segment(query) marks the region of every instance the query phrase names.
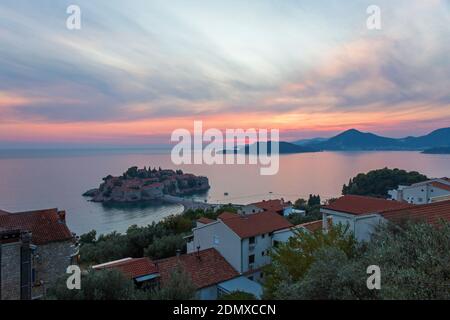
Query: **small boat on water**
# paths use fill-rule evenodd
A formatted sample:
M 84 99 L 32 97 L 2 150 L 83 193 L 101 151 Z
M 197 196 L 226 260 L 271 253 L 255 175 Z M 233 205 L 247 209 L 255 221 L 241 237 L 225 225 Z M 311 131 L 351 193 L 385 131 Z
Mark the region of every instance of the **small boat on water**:
M 229 196 L 229 194 L 230 193 L 226 192 L 225 191 L 224 196 Z

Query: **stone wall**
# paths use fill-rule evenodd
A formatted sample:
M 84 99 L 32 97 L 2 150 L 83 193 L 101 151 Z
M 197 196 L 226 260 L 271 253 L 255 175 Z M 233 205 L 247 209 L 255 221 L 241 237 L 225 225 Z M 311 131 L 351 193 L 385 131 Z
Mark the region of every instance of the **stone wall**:
M 1 276 L 1 295 L 0 300 L 20 300 L 20 285 L 21 277 L 20 279 L 21 249 L 21 242 L 16 242 L 12 243 L 6 244 L 1 244 L 1 260 L 0 258 L 1 264 L 0 268 Z
M 68 266 L 71 265 L 71 257 L 75 252 L 72 241 L 66 241 L 64 242 L 56 242 L 38 246 L 35 252 L 33 260 L 33 268 L 35 269 L 36 277 L 32 290 L 32 298 L 36 299 L 44 296 L 47 290 L 54 285 L 56 280 L 65 274 Z

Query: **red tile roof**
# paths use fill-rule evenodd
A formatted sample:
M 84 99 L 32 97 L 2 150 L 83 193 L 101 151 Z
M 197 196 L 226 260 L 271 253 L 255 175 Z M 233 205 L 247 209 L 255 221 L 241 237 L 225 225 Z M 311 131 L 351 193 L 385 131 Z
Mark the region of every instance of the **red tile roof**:
M 220 254 L 216 249 L 208 249 L 198 252 L 200 253 L 193 253 L 156 261 L 161 277 L 161 281 L 162 287 L 170 278 L 170 276 L 177 266 L 181 266 L 185 272 L 189 275 L 193 283 L 197 289 L 205 288 L 236 277 L 240 275 Z
M 423 221 L 434 225 L 438 224 L 439 220 L 445 220 L 450 222 L 450 201 L 443 201 L 429 204 L 419 205 L 413 207 L 395 210 L 391 210 L 381 213 L 383 217 L 395 223 L 401 222 L 405 220 L 414 220 Z
M 121 260 L 113 262 L 92 267 L 96 270 L 114 269 L 119 271 L 123 273 L 127 278 L 134 279 L 143 276 L 158 273 L 158 269 L 156 265 L 148 258 L 137 258 L 131 259 Z
M 0 210 L 0 215 L 5 215 L 10 214 L 8 212 Z
M 218 217 L 221 220 L 242 239 L 276 231 L 292 227 L 294 226 L 285 218 L 274 212 L 264 212 L 246 215 L 241 215 L 225 212 Z
M 435 187 L 443 190 L 450 191 L 450 185 L 447 185 L 440 182 L 432 182 L 431 185 Z
M 312 232 L 315 232 L 319 230 L 322 230 L 323 226 L 323 220 L 317 220 L 319 221 L 315 221 L 302 224 L 301 224 L 296 227 L 302 227 Z
M 414 205 L 403 202 L 382 199 L 371 197 L 352 195 L 345 195 L 326 206 L 322 206 L 323 209 L 326 209 L 350 214 L 355 215 L 362 215 L 374 213 L 379 213 L 387 210 L 396 209 L 401 209 L 410 207 Z
M 202 217 L 198 219 L 197 222 L 204 224 L 209 224 L 214 222 L 216 221 L 205 217 Z
M 49 209 L 45 210 L 42 210 L 26 212 L 4 214 L 0 215 L 0 227 L 7 229 L 18 229 L 24 231 L 32 232 L 32 243 L 39 245 L 42 244 L 46 244 L 52 242 L 71 240 L 73 236 L 66 224 L 60 219 L 62 218 L 59 213 L 65 214 L 64 211 L 60 212 L 56 209 Z
M 280 212 L 284 210 L 284 201 L 280 200 L 281 199 L 278 199 L 274 200 L 266 200 L 259 202 L 251 204 L 254 205 L 264 210 L 265 211 Z

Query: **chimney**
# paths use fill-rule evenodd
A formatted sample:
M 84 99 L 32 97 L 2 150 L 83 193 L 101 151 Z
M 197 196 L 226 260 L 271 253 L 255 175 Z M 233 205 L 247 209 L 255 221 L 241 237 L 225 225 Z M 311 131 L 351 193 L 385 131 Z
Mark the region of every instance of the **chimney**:
M 63 224 L 67 223 L 66 222 L 66 212 L 64 211 L 58 211 L 59 222 Z

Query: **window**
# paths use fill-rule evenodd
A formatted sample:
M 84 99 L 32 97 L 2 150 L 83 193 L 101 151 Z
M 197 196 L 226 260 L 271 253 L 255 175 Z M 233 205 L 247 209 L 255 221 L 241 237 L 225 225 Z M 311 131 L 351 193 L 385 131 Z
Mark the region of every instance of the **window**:
M 262 251 L 261 255 L 264 256 L 265 256 L 265 251 Z
M 255 255 L 250 255 L 249 258 L 249 264 L 253 264 L 255 261 Z
M 262 271 L 260 274 L 260 278 L 263 279 L 264 278 L 264 274 Z
M 255 239 L 256 241 L 255 237 L 250 237 L 249 240 L 249 244 L 251 245 L 255 244 Z
M 264 239 L 265 238 L 265 234 L 262 234 L 262 238 Z

